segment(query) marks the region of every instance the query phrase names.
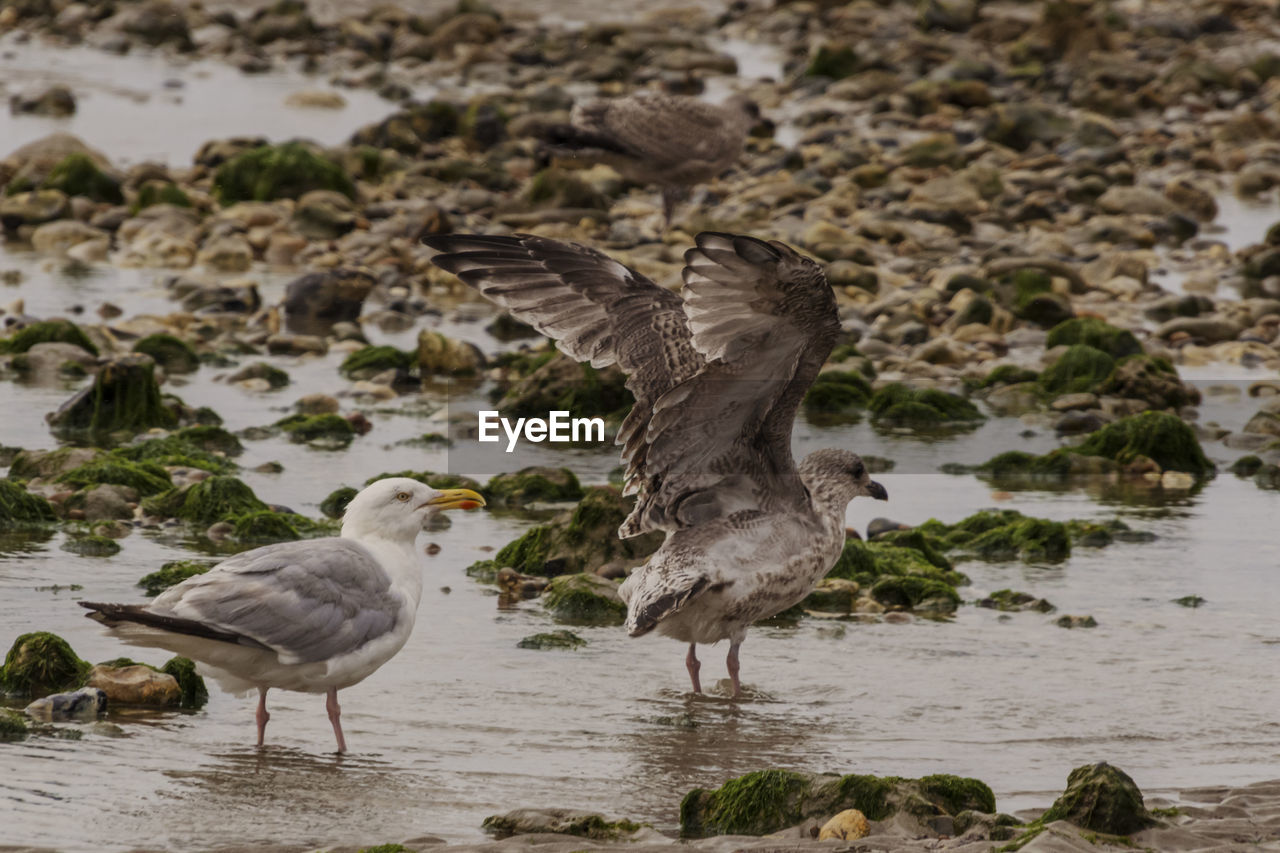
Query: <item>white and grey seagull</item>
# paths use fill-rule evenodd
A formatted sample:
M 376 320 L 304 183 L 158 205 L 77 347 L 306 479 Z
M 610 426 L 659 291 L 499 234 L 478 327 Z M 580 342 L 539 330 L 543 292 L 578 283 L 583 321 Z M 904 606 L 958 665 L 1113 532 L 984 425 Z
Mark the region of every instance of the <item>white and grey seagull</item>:
M 336 693 L 365 679 L 401 650 L 412 631 L 422 590 L 422 562 L 414 542 L 427 516 L 445 509 L 483 507 L 484 497 L 468 489 L 438 490 L 409 478 L 388 478 L 374 482 L 356 495 L 346 507 L 340 536 L 269 545 L 241 553 L 161 593 L 148 605 L 79 602 L 126 643 L 167 649 L 198 661 L 200 671 L 234 694 L 258 689 L 257 744 L 263 746 L 267 721 L 266 696 L 270 688 L 327 694 L 326 706 L 340 753 L 346 751 Z
M 696 644 L 730 640 L 727 664 L 735 698 L 741 695 L 738 653 L 750 625 L 800 602 L 838 559 L 845 541 L 845 509 L 854 496 L 888 499 L 856 453 L 828 448 L 806 456 L 797 467 L 791 452 L 791 432 L 797 408 L 840 335 L 835 298 L 820 266 L 779 242 L 704 231 L 685 255 L 683 295 L 665 289 L 595 249 L 535 236 L 438 235 L 423 240 L 439 253 L 432 260 L 549 337 L 569 356 L 597 367 L 618 363 L 636 402 L 617 434 L 626 469 L 626 492 L 638 494 L 636 506 L 617 532 L 623 539 L 660 529 L 668 534 L 659 550 L 621 585 L 620 593 L 629 607 L 625 626 L 633 637 L 656 630 L 689 644 L 686 662 L 694 692 L 701 692 Z

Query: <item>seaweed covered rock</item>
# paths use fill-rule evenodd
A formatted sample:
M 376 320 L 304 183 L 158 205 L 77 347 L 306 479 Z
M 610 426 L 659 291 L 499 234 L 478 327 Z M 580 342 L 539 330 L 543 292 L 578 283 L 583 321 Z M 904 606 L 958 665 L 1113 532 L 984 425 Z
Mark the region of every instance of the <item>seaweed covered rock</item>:
M 177 426 L 178 418 L 172 407 L 163 399 L 154 374 L 154 363 L 150 357 L 134 353 L 109 362 L 100 369 L 91 386 L 79 392 L 48 417 L 50 424 L 59 434 L 106 434 L 120 431 L 137 432 L 158 427 L 167 429 Z
M 841 371 L 829 370 L 819 374 L 803 399 L 803 406 L 806 413 L 811 416 L 845 416 L 857 414 L 867 407 L 872 395 L 871 385 L 862 374 L 852 371 Z
M 485 366 L 485 359 L 478 347 L 471 343 L 450 338 L 438 332 L 424 329 L 419 333 L 416 362 L 423 375 L 473 376 Z
M 634 498 L 624 497 L 614 487 L 595 487 L 587 491 L 583 499 L 574 510 L 560 514 L 547 523 L 532 527 L 520 537 L 504 546 L 483 569 L 493 570 L 509 567 L 525 574 L 547 577 L 593 571 L 612 561 L 618 560 L 628 565 L 637 565 L 655 551 L 662 541 L 660 532 L 625 540 L 618 539 L 616 530 L 629 512 Z M 475 574 L 490 573 L 477 570 Z
M 15 740 L 25 737 L 28 732 L 28 727 L 23 716 L 17 712 L 4 708 L 0 708 L 0 741 Z
M 202 425 L 182 428 L 164 437 L 145 440 L 113 450 L 111 455 L 134 462 L 149 462 L 161 466 L 197 468 L 219 474 L 234 472 L 238 466 L 227 457 L 236 456 L 243 452 L 243 446 L 237 437 L 221 427 Z
M 1107 353 L 1086 344 L 1076 344 L 1069 347 L 1056 361 L 1040 373 L 1039 382 L 1042 388 L 1050 394 L 1057 395 L 1097 390 L 1117 366 L 1115 359 Z
M 962 600 L 954 588 L 942 581 L 916 575 L 884 576 L 870 588 L 870 595 L 877 602 L 889 608 L 929 613 L 953 613 Z
M 66 319 L 54 319 L 29 324 L 8 337 L 0 340 L 0 352 L 13 354 L 26 352 L 37 343 L 54 342 L 72 344 L 94 355 L 98 355 L 98 349 L 77 325 Z
M 320 504 L 320 510 L 326 516 L 333 519 L 342 519 L 346 507 L 359 491 L 351 487 L 340 487 L 329 494 Z
M 355 429 L 348 420 L 336 414 L 306 415 L 300 413 L 288 416 L 276 422 L 275 426 L 284 431 L 292 442 L 305 443 L 331 448 L 340 448 L 349 445 L 355 435 Z
M 353 379 L 366 379 L 388 370 L 408 370 L 415 362 L 414 355 L 391 346 L 380 345 L 376 346 L 370 345 L 353 352 L 344 359 L 339 369 L 342 374 Z
M 34 698 L 80 686 L 90 669 L 90 665 L 76 655 L 67 642 L 57 635 L 47 632 L 34 632 L 20 635 L 12 645 L 0 670 L 0 691 L 26 697 Z
M 552 578 L 543 596 L 543 605 L 557 622 L 574 625 L 621 625 L 626 618 L 626 607 L 618 595 L 618 584 L 593 574 L 579 573 L 568 575 L 563 575 Z
M 1060 346 L 1086 345 L 1106 353 L 1116 360 L 1143 353 L 1143 347 L 1132 332 L 1111 325 L 1105 321 L 1094 317 L 1076 317 L 1059 324 L 1049 331 L 1046 339 L 1045 348 L 1049 349 Z
M 21 484 L 9 479 L 0 479 L 0 529 L 52 523 L 56 518 L 52 505 L 44 498 L 28 492 Z
M 300 142 L 289 142 L 278 145 L 267 145 L 245 151 L 222 164 L 214 175 L 213 192 L 220 204 L 227 205 L 242 201 L 265 201 L 282 198 L 297 198 L 313 190 L 334 190 L 354 199 L 355 186 L 340 165 Z
M 680 831 L 683 838 L 699 838 L 717 835 L 766 835 L 809 820 L 825 820 L 847 809 L 856 809 L 868 819 L 879 822 L 903 811 L 921 820 L 947 815 L 953 816 L 967 810 L 988 813 L 995 811 L 995 798 L 990 788 L 979 780 L 940 773 L 915 780 L 867 775 L 818 775 L 775 769 L 753 772 L 730 780 L 716 790 L 694 789 L 683 798 L 680 809 Z
M 998 561 L 1016 559 L 1028 561 L 1055 561 L 1064 559 L 1071 554 L 1071 540 L 1067 527 L 1063 523 L 1025 516 L 1015 510 L 983 510 L 951 525 L 932 519 L 919 526 L 920 531 L 938 539 L 950 550 L 956 550 L 987 560 Z
M 198 369 L 200 363 L 198 355 L 189 344 L 171 335 L 165 334 L 153 334 L 138 341 L 134 346 L 132 351 L 148 355 L 167 372 L 173 374 L 191 373 Z
M 299 540 L 302 536 L 297 527 L 292 523 L 293 519 L 302 517 L 291 514 L 264 510 L 245 514 L 235 519 L 231 537 L 241 542 L 256 544 Z
M 139 495 L 150 496 L 174 487 L 169 473 L 160 465 L 150 462 L 135 462 L 122 459 L 112 454 L 106 454 L 93 461 L 61 474 L 56 481 L 78 488 L 82 488 L 105 484 L 125 486 L 137 491 Z
M 15 230 L 24 225 L 37 225 L 66 217 L 70 210 L 70 202 L 67 196 L 59 190 L 49 189 L 41 189 L 0 198 L 0 226 L 9 230 Z
M 42 189 L 56 189 L 70 196 L 80 196 L 99 202 L 114 204 L 120 204 L 124 201 L 120 180 L 103 169 L 88 154 L 76 152 L 68 155 L 54 166 L 42 184 Z
M 307 272 L 287 284 L 283 304 L 289 328 L 299 332 L 319 331 L 338 322 L 353 322 L 359 318 L 365 300 L 375 283 L 373 276 L 361 269 L 343 267 Z
M 179 707 L 187 709 L 197 709 L 204 706 L 208 699 L 208 690 L 202 677 L 197 673 L 195 663 L 187 657 L 175 656 L 165 663 L 160 671 L 173 677 L 179 686 Z
M 985 420 L 985 416 L 969 401 L 954 394 L 930 388 L 915 388 L 902 383 L 894 383 L 881 388 L 872 395 L 868 404 L 874 423 L 880 426 L 908 428 L 918 430 L 957 428 L 970 428 Z
M 576 362 L 561 354 L 555 356 L 513 385 L 496 405 L 506 417 L 546 417 L 549 411 L 570 411 L 576 417 L 600 416 L 620 420 L 635 402 L 625 385 L 625 375 L 615 366 L 599 369 Z
M 269 509 L 246 484 L 233 476 L 211 476 L 184 488 L 172 489 L 145 501 L 143 505 L 144 512 L 166 518 L 175 518 L 207 525 L 255 512 L 260 512 Z
M 556 166 L 552 166 L 537 173 L 531 180 L 522 197 L 527 206 L 534 209 L 563 209 L 608 211 L 610 205 L 609 200 L 596 188 L 571 172 Z
M 61 546 L 62 550 L 82 556 L 93 557 L 101 557 L 112 556 L 121 550 L 119 545 L 110 537 L 99 535 L 85 535 L 83 536 L 74 536 L 66 540 Z
M 191 560 L 169 561 L 162 565 L 160 569 L 144 576 L 137 582 L 138 586 L 142 587 L 145 595 L 152 598 L 167 589 L 193 576 L 207 572 L 214 564 Z
M 608 821 L 600 814 L 565 809 L 545 808 L 520 808 L 501 815 L 488 816 L 483 822 L 482 827 L 484 831 L 502 839 L 517 835 L 550 833 L 590 839 L 597 841 L 615 841 L 632 835 L 642 828 L 640 824 L 626 820 Z
M 1028 610 L 1043 613 L 1053 612 L 1056 608 L 1046 600 L 1028 593 L 1007 589 L 1002 589 L 993 592 L 988 596 L 978 601 L 977 606 L 984 608 L 998 610 L 1004 612 L 1019 612 Z
M 1193 386 L 1183 383 L 1173 365 L 1165 359 L 1140 354 L 1126 358 L 1119 362 L 1108 377 L 1097 390 L 1100 394 L 1143 400 L 1158 409 L 1176 409 L 1200 403 L 1201 393 Z
M 909 539 L 902 544 L 892 544 L 883 541 L 865 542 L 850 538 L 845 543 L 842 553 L 828 573 L 826 578 L 840 578 L 856 582 L 863 587 L 870 587 L 883 577 L 916 576 L 937 580 L 954 587 L 968 583 L 968 577 L 954 570 L 949 560 L 943 557 L 939 561 L 935 556 L 940 548 L 932 543 L 924 550 L 912 546 Z
M 1124 836 L 1140 831 L 1156 823 L 1145 807 L 1141 792 L 1131 778 L 1123 771 L 1104 762 L 1077 767 L 1069 774 L 1067 788 L 1039 820 L 1043 823 L 1064 820 L 1082 828 L 1111 835 Z
M 524 638 L 517 643 L 517 648 L 543 650 L 575 650 L 585 645 L 587 641 L 572 632 L 564 629 L 554 631 L 535 634 Z
M 492 477 L 484 488 L 484 495 L 491 505 L 519 506 L 537 502 L 579 501 L 585 494 L 575 474 L 567 468 L 556 468 L 532 466 L 513 473 L 501 474 Z
M 827 613 L 849 613 L 853 611 L 860 587 L 856 582 L 847 579 L 827 577 L 820 580 L 814 588 L 799 605 L 803 610 Z
M 378 149 L 389 148 L 403 154 L 417 154 L 425 144 L 437 142 L 458 133 L 461 118 L 459 108 L 451 103 L 433 100 L 423 104 L 412 105 L 391 115 L 379 122 L 359 129 L 353 136 L 351 141 L 353 145 L 368 145 Z

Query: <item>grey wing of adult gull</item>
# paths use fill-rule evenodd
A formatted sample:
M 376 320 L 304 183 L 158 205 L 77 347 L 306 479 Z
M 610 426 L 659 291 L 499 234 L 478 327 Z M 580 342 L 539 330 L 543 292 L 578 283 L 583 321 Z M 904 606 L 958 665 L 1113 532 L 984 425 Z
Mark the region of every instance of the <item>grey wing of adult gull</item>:
M 237 555 L 159 595 L 153 602 L 138 609 L 154 615 L 190 621 L 249 641 L 275 651 L 283 664 L 294 664 L 327 660 L 355 650 L 392 629 L 404 603 L 392 589 L 391 577 L 364 545 L 346 538 L 328 538 L 270 545 Z
M 833 347 L 839 331 L 834 297 L 818 266 L 782 244 L 705 231 L 686 255 L 684 300 L 601 253 L 587 248 L 538 237 L 432 236 L 424 242 L 443 253 L 432 259 L 552 338 L 570 356 L 600 366 L 616 361 L 629 375 L 628 386 L 638 398 L 619 435 L 628 465 L 628 489 L 640 492 L 637 506 L 618 532 L 625 538 L 656 529 L 673 530 L 741 510 L 762 508 L 802 493 L 790 449 L 791 425 L 800 400 Z

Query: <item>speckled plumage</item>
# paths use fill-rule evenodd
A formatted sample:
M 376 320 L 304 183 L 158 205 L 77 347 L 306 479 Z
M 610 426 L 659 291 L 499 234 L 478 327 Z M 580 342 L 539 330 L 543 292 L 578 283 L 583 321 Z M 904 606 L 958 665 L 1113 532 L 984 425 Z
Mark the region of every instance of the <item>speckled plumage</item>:
M 668 291 L 594 249 L 533 236 L 434 235 L 424 241 L 441 253 L 432 259 L 555 341 L 565 354 L 598 367 L 618 363 L 637 402 L 619 430 L 628 491 L 637 493 L 637 505 L 618 531 L 624 539 L 658 529 L 669 534 L 662 547 L 620 587 L 628 607 L 627 629 L 634 637 L 656 629 L 690 644 L 731 640 L 730 669 L 737 692 L 736 653 L 748 626 L 801 600 L 837 559 L 844 542 L 844 508 L 854 496 L 888 497 L 853 452 L 831 449 L 810 454 L 797 468 L 791 453 L 791 430 L 799 404 L 832 349 L 840 331 L 835 299 L 820 266 L 779 242 L 704 231 L 685 255 L 683 295 Z M 697 690 L 696 660 L 690 648 L 690 672 Z

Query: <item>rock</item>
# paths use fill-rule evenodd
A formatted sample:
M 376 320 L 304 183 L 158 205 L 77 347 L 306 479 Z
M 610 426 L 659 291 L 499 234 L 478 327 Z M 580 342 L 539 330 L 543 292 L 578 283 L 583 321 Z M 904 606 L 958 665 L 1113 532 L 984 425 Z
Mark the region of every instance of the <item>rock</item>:
M 1269 405 L 1253 415 L 1243 428 L 1242 432 L 1280 437 L 1280 408 L 1273 405 Z
M 46 499 L 38 495 L 29 493 L 18 483 L 8 479 L 0 481 L 0 528 L 26 527 L 32 525 L 42 525 L 55 521 L 55 515 L 52 507 Z M 14 476 L 12 467 L 10 476 Z
M 1103 762 L 1078 767 L 1069 774 L 1067 788 L 1042 817 L 1044 823 L 1063 820 L 1085 829 L 1110 835 L 1127 836 L 1153 825 L 1155 821 L 1145 808 L 1141 792 L 1131 778 L 1121 770 Z
M 15 115 L 27 114 L 50 117 L 64 117 L 72 115 L 76 112 L 76 98 L 66 85 L 56 84 L 37 92 L 13 94 L 10 98 L 9 105 L 11 113 Z
M 14 230 L 23 225 L 37 225 L 66 217 L 70 211 L 70 203 L 68 197 L 60 191 L 51 189 L 19 193 L 0 199 L 0 225 L 9 230 Z
M 824 824 L 819 831 L 818 840 L 822 841 L 831 839 L 848 840 L 855 840 L 865 837 L 870 831 L 868 820 L 862 812 L 856 809 L 845 809 L 834 816 Z
M 1071 122 L 1049 105 L 1034 103 L 997 104 L 982 130 L 983 137 L 991 141 L 1019 151 L 1025 150 L 1037 142 L 1052 144 L 1067 136 L 1071 131 Z
M 93 448 L 75 447 L 64 447 L 53 451 L 37 450 L 23 450 L 14 459 L 9 470 L 10 479 L 25 480 L 37 478 L 52 479 L 72 470 L 92 462 L 104 452 Z
M 822 578 L 815 588 L 800 604 L 801 609 L 830 613 L 851 613 L 858 598 L 859 586 L 856 582 L 840 578 Z
M 145 0 L 141 3 L 128 5 L 111 20 L 121 31 L 138 37 L 151 46 L 171 44 L 181 50 L 190 50 L 194 47 L 189 26 L 182 7 L 170 0 Z
M 1098 206 L 1106 212 L 1116 214 L 1144 215 L 1162 217 L 1175 212 L 1174 204 L 1158 192 L 1143 187 L 1131 186 L 1111 186 L 1097 201 Z
M 1116 365 L 1115 359 L 1106 353 L 1086 344 L 1076 344 L 1071 346 L 1054 362 L 1039 375 L 1039 384 L 1047 393 L 1057 395 L 1087 393 L 1099 387 L 1112 373 Z
M 25 354 L 15 356 L 11 364 L 14 369 L 27 374 L 28 380 L 34 384 L 39 384 L 64 379 L 69 375 L 81 375 L 96 364 L 97 358 L 81 347 L 73 344 L 52 341 L 38 343 L 30 347 Z M 71 370 L 74 366 L 78 371 Z
M 466 376 L 473 375 L 485 365 L 485 359 L 478 347 L 471 343 L 449 338 L 437 332 L 424 329 L 418 336 L 417 364 L 424 375 L 440 374 L 454 376 Z
M 618 584 L 593 574 L 582 573 L 555 577 L 551 580 L 543 597 L 543 604 L 557 622 L 575 625 L 621 625 L 626 617 L 626 608 L 618 594 Z
M 29 731 L 25 720 L 20 713 L 4 708 L 0 708 L 0 742 L 23 739 Z
M 109 244 L 110 234 L 75 220 L 60 220 L 39 225 L 32 234 L 31 241 L 34 248 L 38 251 L 53 254 L 65 254 L 72 248 L 89 241 L 100 242 L 104 250 Z
M 129 489 L 123 486 L 108 484 L 103 484 L 87 489 L 83 494 L 81 508 L 85 519 L 89 521 L 114 519 L 131 520 L 135 515 L 128 496 Z M 133 499 L 136 501 L 136 491 Z
M 333 190 L 313 190 L 300 197 L 293 213 L 292 224 L 295 231 L 308 239 L 331 240 L 339 237 L 355 228 L 357 217 L 356 208 L 348 196 Z
M 906 427 L 917 430 L 935 428 L 961 428 L 975 426 L 986 418 L 971 402 L 959 396 L 935 389 L 913 387 L 904 383 L 895 383 L 881 388 L 874 393 L 868 403 L 874 421 L 878 426 L 893 427 Z
M 1083 616 L 1065 615 L 1058 618 L 1054 623 L 1059 627 L 1068 629 L 1083 628 L 1092 628 L 1097 626 L 1096 620 L 1091 616 Z
M 1201 397 L 1198 389 L 1181 381 L 1175 368 L 1166 360 L 1138 354 L 1120 361 L 1108 377 L 1096 388 L 1100 394 L 1129 399 L 1144 400 L 1154 408 L 1176 410 L 1200 403 Z
M 291 328 L 300 331 L 329 326 L 337 322 L 358 320 L 364 302 L 375 282 L 373 276 L 361 270 L 341 267 L 308 273 L 290 282 L 287 286 L 283 305 Z
M 340 165 L 300 142 L 287 142 L 277 146 L 266 145 L 244 151 L 219 166 L 214 176 L 213 193 L 222 205 L 248 200 L 268 200 L 282 198 L 298 198 L 313 190 L 332 190 L 350 197 L 355 195 L 354 185 Z
M 145 575 L 137 582 L 137 586 L 142 588 L 146 596 L 153 597 L 167 589 L 198 574 L 203 574 L 211 568 L 212 564 L 189 560 L 168 561 L 158 570 Z
M 241 369 L 227 377 L 227 382 L 241 384 L 252 382 L 261 383 L 266 390 L 276 390 L 288 386 L 291 380 L 287 372 L 265 362 L 257 362 Z M 337 412 L 337 401 L 334 400 L 333 412 Z
M 556 649 L 575 650 L 585 645 L 587 641 L 567 630 L 558 630 L 553 632 L 536 634 L 524 638 L 517 643 L 517 648 L 544 650 Z
M 348 102 L 338 91 L 320 89 L 322 90 L 304 90 L 290 93 L 285 99 L 286 106 L 308 109 L 343 109 Z
M 600 814 L 563 809 L 548 808 L 544 809 L 522 808 L 504 814 L 487 817 L 482 824 L 483 830 L 501 839 L 524 834 L 556 834 L 587 838 L 598 841 L 616 841 L 634 834 L 642 828 L 640 824 L 625 820 L 609 822 Z
M 74 345 L 94 355 L 98 355 L 98 350 L 80 328 L 70 321 L 60 318 L 30 324 L 20 329 L 7 338 L 0 340 L 0 352 L 13 354 L 26 352 L 35 345 L 42 342 L 60 342 Z
M 349 445 L 355 436 L 356 432 L 351 422 L 337 414 L 306 415 L 296 414 L 277 421 L 275 425 L 284 431 L 291 441 L 298 443 L 306 443 L 335 449 Z
M 194 372 L 200 365 L 199 357 L 190 345 L 172 335 L 164 334 L 153 334 L 141 339 L 134 344 L 133 351 L 149 356 L 169 374 L 182 374 Z
M 882 517 L 878 517 L 870 521 L 867 528 L 867 536 L 868 540 L 872 540 L 882 534 L 902 530 L 909 530 L 910 526 Z
M 1054 431 L 1060 435 L 1074 435 L 1091 433 L 1101 428 L 1106 422 L 1101 416 L 1094 412 L 1073 410 L 1065 413 L 1053 424 Z
M 1045 348 L 1050 349 L 1058 346 L 1084 344 L 1106 353 L 1116 360 L 1129 356 L 1143 353 L 1143 347 L 1132 332 L 1111 325 L 1102 320 L 1092 317 L 1079 317 L 1064 321 L 1050 330 L 1045 342 Z
M 108 704 L 108 696 L 100 689 L 90 686 L 71 692 L 51 694 L 29 704 L 23 711 L 31 718 L 43 722 L 56 722 L 78 720 L 93 720 L 106 711 Z
M 119 177 L 103 168 L 95 158 L 86 152 L 70 153 L 52 167 L 39 187 L 44 190 L 58 190 L 72 197 L 83 197 L 96 201 L 119 205 L 124 201 Z
M 331 396 L 319 393 L 305 395 L 295 403 L 295 408 L 301 413 L 305 415 L 331 414 L 339 412 L 340 404 L 338 400 Z
M 1212 316 L 1208 317 L 1178 317 L 1162 323 L 1155 331 L 1155 337 L 1168 339 L 1177 334 L 1187 334 L 1194 340 L 1210 344 L 1235 340 L 1245 328 L 1241 325 L 1229 319 Z
M 1007 612 L 1033 611 L 1043 613 L 1053 612 L 1056 608 L 1046 600 L 1024 592 L 1020 592 L 1009 589 L 1003 589 L 994 592 L 989 596 L 978 601 L 976 606 Z
M 88 663 L 80 659 L 62 637 L 46 632 L 34 632 L 21 635 L 14 642 L 0 668 L 0 689 L 22 696 L 39 697 L 78 686 L 91 668 Z
M 484 488 L 484 494 L 490 505 L 520 506 L 538 502 L 578 501 L 583 498 L 584 492 L 575 474 L 567 468 L 535 467 L 522 468 L 519 472 L 495 475 Z
M 100 663 L 91 670 L 86 683 L 89 687 L 101 690 L 109 701 L 116 704 L 158 706 L 178 706 L 181 701 L 181 692 L 176 678 L 143 665 L 113 666 Z
M 213 239 L 202 246 L 194 259 L 208 269 L 221 273 L 230 273 L 245 272 L 251 268 L 254 256 L 253 248 L 245 237 L 239 234 L 227 234 Z
M 165 518 L 174 518 L 205 525 L 242 515 L 269 510 L 268 506 L 256 497 L 252 490 L 240 480 L 231 476 L 212 476 L 187 486 L 172 489 L 143 501 L 143 509 L 147 514 Z
M 550 410 L 571 410 L 575 417 L 621 416 L 635 401 L 625 386 L 625 376 L 615 365 L 598 370 L 578 363 L 558 352 L 554 357 L 521 379 L 506 392 L 495 408 L 501 410 L 506 417 L 546 417 Z
M 55 431 L 65 434 L 105 434 L 121 431 L 137 432 L 156 427 L 171 428 L 177 425 L 177 416 L 171 407 L 163 401 L 154 374 L 154 362 L 150 357 L 139 354 L 130 354 L 106 363 L 98 372 L 91 386 L 74 395 L 47 419 Z
M 1081 409 L 1090 409 L 1096 407 L 1098 403 L 1097 395 L 1087 392 L 1067 394 L 1057 398 L 1051 404 L 1051 408 L 1057 411 L 1067 411 Z

